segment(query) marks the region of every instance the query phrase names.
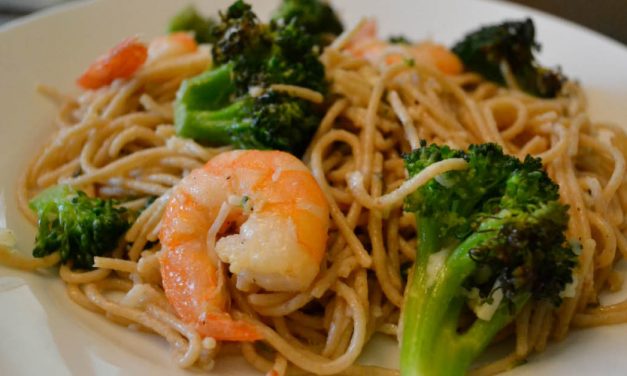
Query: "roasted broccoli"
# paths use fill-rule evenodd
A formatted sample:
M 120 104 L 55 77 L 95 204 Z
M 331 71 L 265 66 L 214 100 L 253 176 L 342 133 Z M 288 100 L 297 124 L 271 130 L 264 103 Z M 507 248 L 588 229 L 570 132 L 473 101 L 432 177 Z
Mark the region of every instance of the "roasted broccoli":
M 393 35 L 388 38 L 388 42 L 391 44 L 405 45 L 409 45 L 412 43 L 410 39 L 407 36 L 403 35 Z
M 283 94 L 268 90 L 256 96 L 246 94 L 234 100 L 231 99 L 237 88 L 231 78 L 233 74 L 233 63 L 223 65 L 184 82 L 178 94 L 175 116 L 178 135 L 194 139 L 212 145 L 221 145 L 230 144 L 237 148 L 252 149 L 274 149 L 288 151 L 296 155 L 302 154 L 307 145 L 310 137 L 318 126 L 319 118 L 309 102 Z
M 305 31 L 314 36 L 317 44 L 324 46 L 328 44 L 338 35 L 343 31 L 343 26 L 341 20 L 330 5 L 326 2 L 322 0 L 283 0 L 279 7 L 275 12 L 272 18 L 273 21 L 279 24 L 287 24 L 294 21 L 300 26 L 304 27 Z
M 218 39 L 212 50 L 213 60 L 216 65 L 234 63 L 233 74 L 238 94 L 246 93 L 252 86 L 268 86 L 272 84 L 290 84 L 309 88 L 321 92 L 326 91 L 325 70 L 318 58 L 319 54 L 314 47 L 314 39 L 303 28 L 294 22 L 289 23 L 282 26 L 272 26 L 260 23 L 248 4 L 238 0 L 229 8 L 225 14 L 221 14 L 221 22 L 214 31 Z
M 238 0 L 229 7 L 224 13 L 220 12 L 220 22 L 215 28 L 216 43 L 212 49 L 213 65 L 220 65 L 230 62 L 236 63 L 239 76 L 245 78 L 238 79 L 241 83 L 242 89 L 247 90 L 249 78 L 258 74 L 268 57 L 273 45 L 273 39 L 268 26 L 260 22 L 252 10 L 250 5 L 242 1 Z
M 401 351 L 401 369 L 403 375 L 463 375 L 477 356 L 488 346 L 496 334 L 512 321 L 527 302 L 543 300 L 558 306 L 566 285 L 573 282 L 572 271 L 576 264 L 576 257 L 564 234 L 568 223 L 568 206 L 559 203 L 558 186 L 543 172 L 541 161 L 528 156 L 524 161 L 508 156 L 495 144 L 472 145 L 467 152 L 424 143 L 404 158 L 410 177 L 437 161 L 450 158 L 463 158 L 469 163 L 466 170 L 448 172 L 430 181 L 406 198 L 405 210 L 416 214 L 419 242 L 415 265 L 406 290 Z M 460 316 L 470 316 L 472 324 L 461 326 Z
M 168 28 L 169 33 L 184 31 L 193 32 L 196 42 L 201 43 L 213 43 L 216 39 L 213 32 L 216 22 L 215 20 L 209 17 L 203 17 L 197 12 L 196 8 L 190 5 L 184 8 L 175 15 L 170 21 Z
M 506 83 L 501 68 L 503 62 L 507 63 L 517 83 L 521 89 L 535 96 L 548 98 L 556 96 L 560 91 L 565 79 L 559 70 L 546 68 L 539 65 L 535 59 L 534 52 L 539 51 L 541 46 L 535 41 L 535 28 L 532 19 L 527 19 L 523 21 L 511 21 L 496 25 L 483 27 L 466 35 L 464 39 L 454 45 L 453 52 L 458 55 L 468 69 L 479 73 L 489 80 L 503 85 Z
M 71 187 L 66 185 L 58 185 L 43 191 L 30 201 L 29 206 L 38 215 L 38 230 L 35 247 L 33 253 L 33 257 L 43 257 L 56 251 L 60 251 L 62 262 L 71 262 L 73 267 L 89 269 L 93 267 L 93 257 L 102 255 L 116 247 L 120 238 L 130 226 L 134 218 L 132 213 L 121 207 L 116 207 L 114 201 L 88 197 L 84 192 L 75 190 Z
M 217 40 L 212 49 L 213 60 L 216 65 L 207 72 L 183 82 L 177 94 L 175 105 L 175 123 L 178 135 L 195 139 L 211 145 L 233 145 L 239 148 L 276 149 L 288 151 L 298 155 L 304 151 L 319 122 L 321 113 L 314 103 L 271 90 L 272 84 L 287 84 L 300 86 L 325 93 L 327 86 L 324 69 L 318 58 L 313 40 L 303 29 L 293 22 L 281 26 L 261 24 L 247 3 L 237 1 L 221 14 L 221 22 L 214 30 Z

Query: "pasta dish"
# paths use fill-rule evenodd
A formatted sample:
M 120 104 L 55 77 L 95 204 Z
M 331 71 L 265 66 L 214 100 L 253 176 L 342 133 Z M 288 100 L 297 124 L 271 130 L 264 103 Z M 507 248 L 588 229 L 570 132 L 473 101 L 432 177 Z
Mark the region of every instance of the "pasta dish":
M 614 266 L 627 255 L 625 161 L 627 138 L 620 126 L 596 122 L 587 115 L 585 94 L 578 83 L 562 72 L 541 66 L 532 54 L 537 45 L 532 20 L 510 21 L 472 31 L 450 49 L 432 41 L 414 42 L 402 37 L 380 38 L 375 20 L 365 19 L 346 31 L 331 8 L 324 2 L 285 0 L 268 24 L 261 22 L 246 3 L 238 0 L 215 19 L 207 19 L 187 7 L 172 21 L 170 33 L 147 42 L 131 36 L 93 63 L 77 81 L 82 90 L 76 97 L 42 85 L 38 91 L 58 105 L 54 132 L 17 182 L 20 210 L 39 230 L 32 257 L 24 256 L 0 236 L 0 263 L 27 270 L 57 267 L 71 301 L 119 325 L 160 335 L 171 345 L 178 366 L 209 371 L 224 353 L 240 353 L 253 367 L 267 374 L 396 374 L 400 371 L 356 364 L 363 348 L 376 333 L 397 338 L 401 347 L 401 374 L 489 375 L 504 372 L 567 336 L 571 329 L 626 322 L 627 303 L 599 306 L 599 293 L 620 290 L 624 281 Z M 488 345 L 512 339 L 510 354 L 486 365 L 473 361 Z

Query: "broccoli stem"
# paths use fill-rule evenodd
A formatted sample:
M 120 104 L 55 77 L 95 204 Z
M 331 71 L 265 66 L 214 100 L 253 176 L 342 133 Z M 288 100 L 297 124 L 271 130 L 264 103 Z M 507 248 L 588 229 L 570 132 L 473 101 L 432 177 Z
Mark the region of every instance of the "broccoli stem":
M 432 218 L 428 217 L 419 217 L 417 220 L 417 226 L 419 230 L 419 247 L 416 259 L 416 263 L 425 267 L 428 261 L 430 255 L 436 252 L 440 249 L 440 238 L 438 235 L 440 224 Z
M 176 131 L 179 136 L 190 138 L 215 145 L 230 144 L 233 135 L 239 128 L 249 126 L 250 120 L 246 118 L 252 105 L 249 99 L 238 100 L 229 105 L 231 98 L 235 92 L 235 86 L 232 80 L 233 64 L 226 64 L 188 80 L 184 81 L 177 95 L 175 106 Z
M 414 275 L 414 279 L 409 287 L 404 315 L 403 340 L 401 351 L 401 369 L 403 375 L 413 375 L 450 374 L 442 372 L 442 367 L 460 368 L 464 370 L 463 361 L 466 357 L 460 357 L 461 354 L 449 354 L 448 359 L 439 359 L 438 352 L 443 351 L 449 352 L 455 350 L 451 344 L 443 344 L 445 348 L 440 349 L 433 345 L 441 343 L 438 338 L 445 329 L 456 332 L 458 315 L 461 304 L 452 304 L 460 290 L 464 279 L 475 269 L 475 263 L 469 256 L 469 250 L 494 235 L 490 233 L 475 233 L 457 247 L 449 257 L 443 268 L 439 271 L 433 286 L 429 286 L 425 283 L 426 265 L 414 271 L 423 275 Z M 428 260 L 429 254 L 421 256 Z M 421 242 L 420 253 L 424 254 Z M 433 362 L 441 360 L 443 364 Z
M 419 320 L 415 319 L 416 315 L 428 294 L 427 280 L 427 266 L 430 255 L 434 253 L 439 249 L 438 236 L 437 237 L 439 225 L 434 219 L 427 217 L 418 217 L 417 222 L 419 245 L 413 270 L 410 276 L 405 293 L 403 315 L 403 334 L 401 354 L 401 369 L 403 374 L 412 375 L 411 370 L 417 370 L 417 366 L 413 362 L 417 357 L 419 347 L 415 345 L 418 338 L 415 334 L 419 332 L 420 324 Z
M 187 109 L 194 110 L 216 110 L 228 105 L 236 89 L 233 79 L 233 64 L 225 64 L 205 72 L 190 79 L 185 80 L 178 91 L 176 100 L 178 104 L 184 104 Z
M 430 218 L 418 218 L 421 243 L 413 277 L 407 286 L 405 306 L 403 314 L 403 337 L 401 351 L 401 375 L 464 375 L 471 363 L 487 346 L 498 331 L 511 321 L 515 314 L 506 303 L 499 307 L 490 321 L 477 320 L 464 334 L 458 334 L 459 315 L 465 300 L 461 295 L 464 281 L 476 269 L 476 263 L 470 256 L 470 250 L 478 246 L 497 235 L 497 230 L 504 221 L 499 218 L 487 220 L 482 224 L 479 230 L 471 235 L 455 248 L 436 277 L 432 285 L 428 286 L 426 273 L 429 256 L 439 250 L 433 239 L 438 239 L 437 233 L 438 229 L 437 222 Z M 516 312 L 529 299 L 528 293 L 516 298 Z
M 446 375 L 464 375 L 478 356 L 483 352 L 497 333 L 510 322 L 524 304 L 528 299 L 528 295 L 515 298 L 515 308 L 513 313 L 508 305 L 500 305 L 489 322 L 478 318 L 466 332 L 459 334 L 457 329 L 458 317 L 464 302 L 462 298 L 454 298 L 443 321 L 431 355 L 422 359 L 428 362 L 436 370 L 435 374 Z
M 181 121 L 177 124 L 177 134 L 215 146 L 225 145 L 233 142 L 233 135 L 251 126 L 251 120 L 244 115 L 249 112 L 251 104 L 249 100 L 240 100 L 222 109 L 215 111 L 189 111 L 180 117 Z

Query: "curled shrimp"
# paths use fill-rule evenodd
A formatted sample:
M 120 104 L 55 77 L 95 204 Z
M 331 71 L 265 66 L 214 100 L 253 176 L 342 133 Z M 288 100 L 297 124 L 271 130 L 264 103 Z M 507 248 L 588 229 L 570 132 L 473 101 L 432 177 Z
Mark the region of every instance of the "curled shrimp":
M 176 32 L 171 34 L 157 37 L 150 42 L 148 49 L 148 60 L 150 61 L 161 58 L 172 57 L 194 52 L 197 50 L 198 46 L 195 40 L 189 33 L 183 32 Z
M 368 60 L 375 64 L 382 63 L 389 65 L 397 63 L 409 58 L 417 62 L 437 69 L 446 74 L 452 75 L 461 73 L 463 69 L 463 65 L 460 59 L 443 45 L 427 41 L 411 45 L 391 44 L 378 38 L 376 22 L 373 20 L 367 20 L 360 25 L 346 45 L 345 50 L 354 56 Z
M 143 65 L 147 58 L 147 47 L 135 38 L 129 38 L 122 41 L 105 55 L 100 57 L 93 63 L 89 67 L 77 80 L 78 85 L 84 89 L 97 89 L 110 83 L 119 78 L 127 78 L 131 76 Z
M 201 334 L 221 340 L 240 341 L 252 341 L 262 338 L 255 327 L 247 322 L 233 320 L 229 313 L 230 298 L 226 286 L 226 267 L 237 276 L 237 289 L 246 291 L 253 287 L 274 291 L 303 291 L 311 284 L 318 272 L 325 251 L 329 221 L 329 208 L 321 190 L 310 172 L 300 160 L 285 152 L 248 150 L 222 153 L 209 161 L 204 167 L 193 171 L 177 186 L 163 216 L 160 239 L 164 250 L 160 258 L 164 290 L 171 304 L 183 320 L 194 325 Z

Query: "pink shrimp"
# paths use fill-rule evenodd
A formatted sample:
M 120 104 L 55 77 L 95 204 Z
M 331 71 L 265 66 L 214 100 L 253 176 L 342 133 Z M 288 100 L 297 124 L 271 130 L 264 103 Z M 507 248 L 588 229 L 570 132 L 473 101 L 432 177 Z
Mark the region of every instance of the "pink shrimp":
M 446 74 L 452 75 L 461 73 L 463 69 L 463 65 L 460 59 L 443 45 L 431 42 L 423 42 L 411 45 L 399 45 L 393 46 L 389 43 L 377 38 L 377 27 L 374 20 L 367 20 L 360 27 L 346 45 L 345 50 L 357 57 L 364 58 L 374 63 L 380 62 L 383 58 L 386 65 L 391 65 L 400 62 L 405 58 L 409 57 L 420 63 L 437 69 Z
M 158 58 L 171 57 L 194 52 L 197 50 L 198 46 L 195 40 L 190 34 L 183 32 L 176 32 L 171 34 L 157 37 L 150 42 L 148 49 L 148 59 L 153 60 Z
M 221 154 L 211 160 L 202 168 L 193 171 L 177 186 L 163 216 L 160 238 L 164 250 L 161 259 L 163 285 L 166 295 L 180 317 L 186 322 L 194 325 L 201 334 L 221 340 L 240 341 L 254 341 L 262 337 L 252 324 L 232 319 L 229 313 L 230 298 L 226 286 L 226 265 L 237 278 L 237 288 L 244 291 L 255 285 L 267 291 L 303 291 L 310 285 L 319 271 L 320 264 L 325 252 L 329 218 L 329 208 L 320 188 L 307 168 L 301 161 L 289 154 L 277 151 L 234 151 Z
M 153 60 L 160 57 L 173 56 L 196 51 L 197 45 L 193 38 L 189 34 L 182 32 L 178 32 L 172 34 L 155 38 L 147 47 L 135 38 L 128 38 L 122 41 L 105 55 L 100 57 L 93 63 L 88 68 L 77 80 L 78 85 L 84 89 L 96 89 L 108 85 L 116 79 L 123 78 L 129 78 L 143 66 L 147 59 Z
M 147 50 L 146 46 L 135 38 L 129 38 L 124 40 L 112 49 L 105 55 L 100 57 L 93 63 L 88 68 L 77 80 L 78 85 L 84 89 L 97 89 L 110 83 L 119 78 L 127 78 L 133 75 L 144 63 L 147 57 Z

